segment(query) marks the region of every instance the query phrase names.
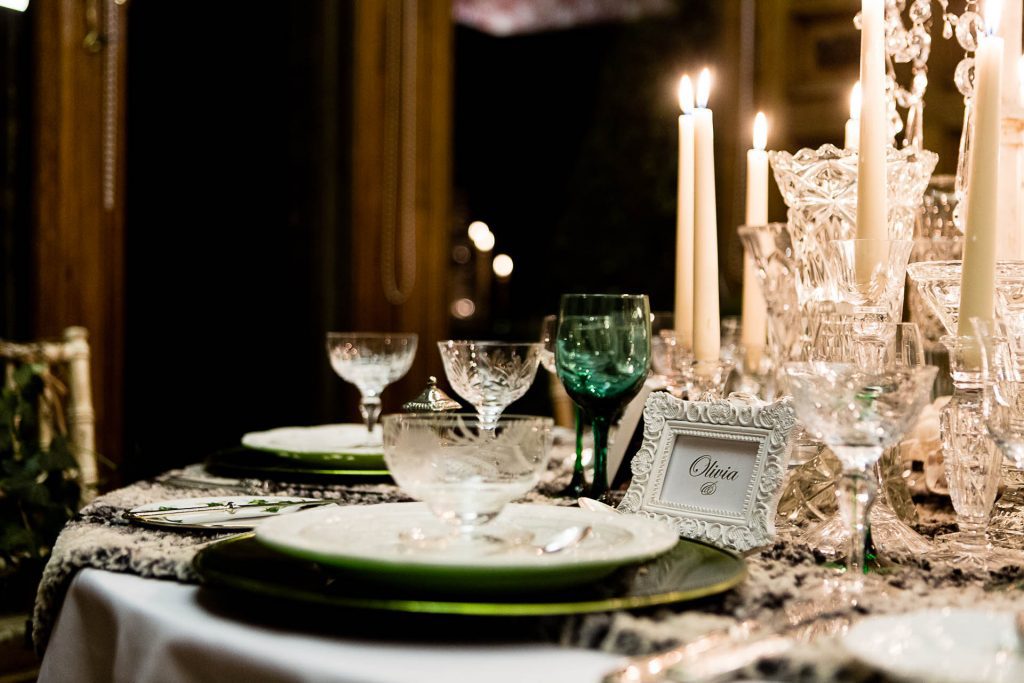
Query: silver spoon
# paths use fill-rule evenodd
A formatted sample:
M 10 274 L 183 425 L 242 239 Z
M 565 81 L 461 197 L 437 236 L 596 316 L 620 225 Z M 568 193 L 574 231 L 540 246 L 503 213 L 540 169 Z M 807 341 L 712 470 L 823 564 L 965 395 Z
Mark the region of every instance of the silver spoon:
M 593 530 L 593 526 L 575 526 L 564 529 L 556 534 L 543 545 L 537 547 L 537 552 L 541 555 L 557 553 L 576 546 L 589 536 Z

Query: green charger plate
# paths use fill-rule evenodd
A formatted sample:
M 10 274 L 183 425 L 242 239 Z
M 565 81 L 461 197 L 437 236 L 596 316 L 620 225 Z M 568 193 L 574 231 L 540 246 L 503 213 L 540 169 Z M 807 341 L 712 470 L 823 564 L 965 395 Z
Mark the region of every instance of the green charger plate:
M 220 451 L 208 456 L 204 464 L 207 471 L 212 475 L 235 478 L 252 478 L 299 483 L 343 484 L 348 483 L 391 483 L 392 479 L 386 469 L 358 469 L 324 466 L 290 458 L 273 452 L 241 447 Z
M 193 564 L 205 585 L 230 589 L 248 596 L 278 599 L 331 608 L 366 610 L 378 612 L 485 617 L 523 617 L 565 615 L 642 608 L 691 601 L 725 592 L 740 584 L 746 576 L 745 561 L 734 554 L 693 541 L 682 540 L 669 552 L 651 561 L 623 568 L 606 578 L 586 586 L 547 592 L 489 596 L 474 594 L 471 600 L 456 594 L 375 584 L 345 571 L 281 554 L 257 542 L 251 535 L 233 537 L 207 547 L 197 554 Z

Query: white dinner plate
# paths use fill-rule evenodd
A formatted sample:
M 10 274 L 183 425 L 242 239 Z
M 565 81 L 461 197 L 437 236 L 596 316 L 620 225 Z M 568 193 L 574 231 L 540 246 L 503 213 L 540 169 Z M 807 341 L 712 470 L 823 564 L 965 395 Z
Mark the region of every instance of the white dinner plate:
M 545 505 L 509 504 L 493 524 L 522 531 L 532 539 L 527 545 L 500 550 L 441 548 L 419 549 L 402 540 L 399 535 L 412 529 L 439 529 L 437 522 L 424 503 L 392 503 L 366 506 L 335 507 L 311 510 L 267 521 L 256 530 L 256 539 L 277 551 L 357 573 L 361 578 L 384 582 L 463 591 L 492 591 L 515 592 L 556 588 L 588 582 L 605 576 L 624 565 L 642 561 L 664 553 L 676 545 L 679 539 L 675 531 L 667 524 L 641 516 L 596 513 L 581 509 Z M 531 550 L 567 527 L 592 525 L 594 531 L 581 544 L 557 553 L 540 555 Z
M 384 469 L 382 431 L 379 425 L 371 436 L 363 424 L 329 424 L 304 427 L 285 427 L 245 434 L 242 438 L 242 445 L 249 448 L 272 452 L 309 463 L 339 467 L 344 466 L 354 469 Z
M 940 683 L 1006 683 L 1024 681 L 1024 652 L 1015 630 L 1013 613 L 974 610 L 943 609 L 870 617 L 852 626 L 842 642 L 848 650 L 866 663 L 902 678 Z
M 286 496 L 250 496 L 220 496 L 188 498 L 154 502 L 133 508 L 125 514 L 131 521 L 146 525 L 184 529 L 212 529 L 240 531 L 247 531 L 272 518 L 300 513 L 307 504 L 324 503 L 321 499 Z M 219 509 L 231 502 L 237 506 L 248 506 L 234 511 Z M 143 512 L 162 512 L 165 514 L 138 516 Z M 200 507 L 215 508 L 210 511 L 191 511 Z

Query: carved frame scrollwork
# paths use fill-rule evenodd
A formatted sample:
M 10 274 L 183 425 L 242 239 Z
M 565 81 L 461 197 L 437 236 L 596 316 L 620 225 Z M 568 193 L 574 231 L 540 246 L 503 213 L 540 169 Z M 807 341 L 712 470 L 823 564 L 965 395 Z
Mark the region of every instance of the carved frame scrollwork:
M 631 461 L 632 482 L 618 508 L 620 512 L 639 514 L 670 522 L 682 536 L 740 552 L 768 544 L 774 536 L 774 519 L 791 449 L 791 437 L 795 424 L 795 412 L 787 399 L 768 404 L 750 402 L 740 398 L 707 402 L 695 402 L 680 400 L 665 392 L 654 392 L 647 400 L 644 411 L 644 438 L 642 446 Z M 676 440 L 681 436 L 697 436 L 726 441 L 758 443 L 755 462 L 744 500 L 742 515 L 696 503 L 678 504 L 660 499 L 669 463 L 675 450 Z

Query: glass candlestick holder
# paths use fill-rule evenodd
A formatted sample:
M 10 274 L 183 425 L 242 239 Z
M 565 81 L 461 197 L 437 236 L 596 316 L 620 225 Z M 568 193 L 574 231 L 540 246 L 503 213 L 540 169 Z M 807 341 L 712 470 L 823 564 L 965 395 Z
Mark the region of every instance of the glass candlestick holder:
M 951 374 L 955 391 L 940 415 L 940 427 L 946 471 L 952 503 L 956 513 L 959 532 L 938 538 L 943 546 L 935 551 L 935 557 L 977 569 L 986 569 L 993 558 L 993 548 L 987 536 L 987 529 L 999 482 L 1001 457 L 987 433 L 984 412 L 983 379 L 979 346 L 975 337 L 950 335 L 941 340 L 949 352 Z
M 683 380 L 686 388 L 687 400 L 696 401 L 708 401 L 722 399 L 725 394 L 725 389 L 731 373 L 734 368 L 734 361 L 728 360 L 706 361 L 694 360 L 684 369 Z

